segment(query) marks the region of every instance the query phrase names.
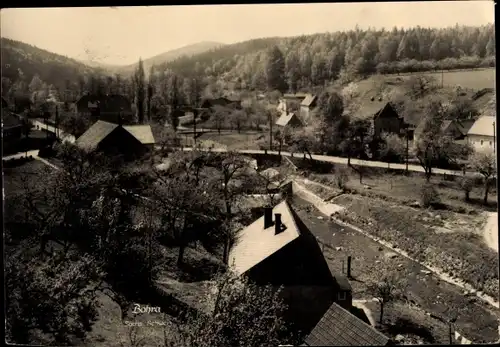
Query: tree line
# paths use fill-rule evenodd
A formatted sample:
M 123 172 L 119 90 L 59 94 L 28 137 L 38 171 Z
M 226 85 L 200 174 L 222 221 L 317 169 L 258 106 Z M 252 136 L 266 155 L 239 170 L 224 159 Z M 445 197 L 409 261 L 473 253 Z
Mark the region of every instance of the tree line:
M 260 39 L 223 47 L 191 57 L 182 57 L 162 65 L 184 76 L 197 76 L 204 75 L 223 82 L 235 89 L 248 89 L 265 90 L 277 86 L 281 91 L 303 89 L 312 86 L 320 86 L 327 82 L 335 80 L 348 81 L 358 75 L 363 76 L 377 72 L 382 73 L 395 73 L 490 66 L 494 66 L 495 44 L 494 25 L 490 24 L 479 27 L 457 26 L 443 29 L 419 28 L 404 29 L 395 27 L 391 30 L 362 30 L 358 28 L 349 31 L 319 34 L 288 38 Z M 268 84 L 268 76 L 271 71 L 286 80 Z

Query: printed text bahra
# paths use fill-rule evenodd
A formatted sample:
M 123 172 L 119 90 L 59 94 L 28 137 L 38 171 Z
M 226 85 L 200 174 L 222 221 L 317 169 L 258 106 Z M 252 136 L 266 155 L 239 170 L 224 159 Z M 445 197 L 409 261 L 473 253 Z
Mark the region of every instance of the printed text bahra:
M 153 307 L 146 305 L 134 304 L 134 308 L 133 312 L 134 314 L 147 313 L 161 313 L 161 311 L 160 307 Z

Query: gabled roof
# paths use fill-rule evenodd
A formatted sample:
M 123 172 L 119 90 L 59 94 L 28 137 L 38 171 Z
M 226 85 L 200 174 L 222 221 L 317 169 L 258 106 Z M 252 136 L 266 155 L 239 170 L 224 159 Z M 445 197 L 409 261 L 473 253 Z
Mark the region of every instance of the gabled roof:
M 275 124 L 277 125 L 284 126 L 288 125 L 293 118 L 297 118 L 295 119 L 302 124 L 302 122 L 293 111 L 287 114 L 286 112 L 283 112 L 276 122 Z
M 155 142 L 151 127 L 150 125 L 127 125 L 129 126 L 124 126 L 122 127 L 130 133 L 143 144 L 147 145 L 150 144 L 154 144 Z
M 457 125 L 460 131 L 463 135 L 467 135 L 468 132 L 471 128 L 475 122 L 475 120 L 473 119 L 469 119 L 465 120 L 459 120 L 457 121 Z
M 312 103 L 316 100 L 316 96 L 311 94 L 307 94 L 307 95 L 301 103 L 301 106 L 311 106 Z
M 88 150 L 92 150 L 96 148 L 99 144 L 102 141 L 118 127 L 118 125 L 100 120 L 95 123 L 83 134 L 76 140 L 76 145 L 80 147 Z
M 21 117 L 13 113 L 8 111 L 4 111 L 3 113 L 2 111 L 2 128 L 5 129 L 13 128 L 22 126 L 22 121 Z
M 300 232 L 289 204 L 285 200 L 273 208 L 272 213 L 281 213 L 281 222 L 287 228 L 276 236 L 274 225 L 264 230 L 264 216 L 263 216 L 239 232 L 235 244 L 232 248 L 229 255 L 229 263 L 237 274 L 242 274 L 246 272 L 280 250 L 300 236 Z
M 480 116 L 476 121 L 469 130 L 467 134 L 468 135 L 478 135 L 489 136 L 493 137 L 494 135 L 494 127 L 493 123 L 496 122 L 496 117 L 490 116 Z
M 313 330 L 305 340 L 305 345 L 310 346 L 383 346 L 388 344 L 390 340 L 381 333 L 334 302 L 321 319 Z
M 455 123 L 451 120 L 444 120 L 441 126 L 441 131 L 443 131 L 443 132 L 447 130 L 448 130 L 449 127 L 453 124 Z

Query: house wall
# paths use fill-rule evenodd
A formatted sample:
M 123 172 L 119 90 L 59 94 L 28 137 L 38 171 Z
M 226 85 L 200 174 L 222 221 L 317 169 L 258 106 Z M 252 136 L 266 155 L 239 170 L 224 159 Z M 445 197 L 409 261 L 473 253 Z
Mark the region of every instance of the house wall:
M 120 127 L 116 129 L 102 141 L 99 145 L 98 149 L 103 152 L 112 155 L 118 154 L 123 155 L 124 159 L 131 160 L 140 156 L 146 153 L 147 149 L 139 141 L 123 128 Z
M 383 109 L 382 113 L 377 116 L 379 117 L 374 118 L 374 136 L 379 137 L 383 133 L 400 134 L 402 127 L 402 121 L 392 107 L 387 107 Z
M 282 289 L 280 296 L 288 307 L 284 314 L 284 319 L 288 322 L 294 325 L 296 329 L 306 332 L 310 332 L 319 321 L 333 303 L 336 294 L 330 287 L 320 286 L 287 286 Z
M 492 136 L 476 135 L 468 135 L 467 138 L 467 143 L 471 145 L 474 149 L 479 151 L 484 150 L 494 150 L 494 137 Z

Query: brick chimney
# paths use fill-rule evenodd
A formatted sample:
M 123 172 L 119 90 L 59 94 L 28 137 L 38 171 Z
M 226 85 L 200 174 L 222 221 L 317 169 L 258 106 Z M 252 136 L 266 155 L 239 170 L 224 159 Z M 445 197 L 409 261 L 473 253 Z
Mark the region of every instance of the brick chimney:
M 265 207 L 264 210 L 264 229 L 266 229 L 272 226 L 273 225 L 272 214 L 272 207 Z
M 277 235 L 283 231 L 281 220 L 281 215 L 280 213 L 276 213 L 275 216 L 275 235 Z

